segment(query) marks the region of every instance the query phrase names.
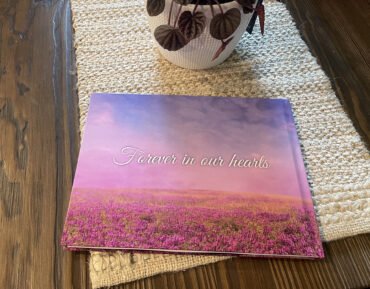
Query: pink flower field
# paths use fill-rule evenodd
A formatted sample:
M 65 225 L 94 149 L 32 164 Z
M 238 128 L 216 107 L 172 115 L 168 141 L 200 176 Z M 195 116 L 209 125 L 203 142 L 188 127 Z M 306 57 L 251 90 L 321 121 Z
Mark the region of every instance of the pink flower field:
M 248 253 L 257 254 L 292 255 L 323 258 L 321 242 L 311 201 L 303 202 L 298 198 L 290 196 L 276 195 L 221 192 L 198 190 L 185 191 L 177 190 L 121 189 L 80 189 L 74 188 L 71 197 L 70 205 L 62 238 L 62 244 L 68 248 L 85 247 L 176 250 Z

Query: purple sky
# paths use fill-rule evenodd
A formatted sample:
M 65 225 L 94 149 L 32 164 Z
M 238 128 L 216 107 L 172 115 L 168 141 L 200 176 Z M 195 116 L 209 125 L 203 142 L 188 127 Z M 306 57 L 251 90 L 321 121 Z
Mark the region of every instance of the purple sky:
M 176 96 L 99 94 L 92 94 L 88 117 L 74 182 L 74 188 L 142 188 L 165 189 L 201 189 L 222 191 L 284 194 L 311 198 L 307 182 L 289 103 L 285 100 L 249 99 L 244 98 Z M 127 150 L 128 154 L 122 154 L 121 149 L 128 146 L 133 147 L 143 152 L 142 156 L 153 155 L 162 156 L 175 154 L 177 158 L 177 164 L 137 164 L 138 155 L 128 164 L 119 166 L 113 162 L 122 164 L 128 161 L 134 150 Z M 234 152 L 238 159 L 260 159 L 263 155 L 270 165 L 268 169 L 229 167 L 229 162 Z M 224 158 L 224 165 L 220 167 L 201 166 L 200 162 L 203 157 L 220 157 Z M 180 165 L 184 154 L 193 156 L 197 162 L 191 166 Z

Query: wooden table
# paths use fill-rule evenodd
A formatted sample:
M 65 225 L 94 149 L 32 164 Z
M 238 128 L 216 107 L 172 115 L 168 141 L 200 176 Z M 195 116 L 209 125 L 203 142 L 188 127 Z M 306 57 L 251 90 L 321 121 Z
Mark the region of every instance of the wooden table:
M 87 253 L 73 253 L 64 251 L 59 244 L 79 149 L 78 113 L 70 5 L 69 0 L 0 0 L 0 224 L 0 288 L 49 288 L 90 288 L 87 259 Z M 357 288 L 370 286 L 370 235 L 362 235 L 324 244 L 326 258 L 320 261 L 311 261 L 241 258 L 188 270 L 184 272 L 164 274 L 117 287 L 122 288 L 331 288 Z M 306 41 L 331 79 L 338 96 L 365 141 L 370 145 L 370 96 L 370 5 L 368 0 L 290 0 L 287 5 Z

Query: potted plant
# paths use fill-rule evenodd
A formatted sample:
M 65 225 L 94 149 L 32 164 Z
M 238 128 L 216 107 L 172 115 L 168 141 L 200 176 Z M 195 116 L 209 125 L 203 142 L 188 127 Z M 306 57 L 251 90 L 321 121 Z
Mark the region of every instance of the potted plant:
M 260 21 L 261 31 L 263 34 L 264 12 L 264 7 L 261 0 L 146 0 L 146 10 L 148 15 L 149 25 L 160 53 L 169 61 L 181 67 L 192 69 L 203 69 L 212 67 L 224 61 L 231 53 L 239 41 L 246 30 L 251 33 L 258 15 Z

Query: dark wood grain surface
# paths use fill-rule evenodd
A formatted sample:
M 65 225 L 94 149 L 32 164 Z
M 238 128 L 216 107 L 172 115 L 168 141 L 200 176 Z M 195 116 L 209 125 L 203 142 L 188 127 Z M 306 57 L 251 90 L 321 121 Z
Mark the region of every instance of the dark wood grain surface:
M 70 5 L 69 0 L 0 0 L 0 237 L 0 288 L 40 289 L 47 288 L 91 288 L 88 272 L 87 254 L 66 252 L 58 245 L 60 239 L 79 149 L 78 111 Z M 325 244 L 326 259 L 318 261 L 309 261 L 274 259 L 240 258 L 200 267 L 181 272 L 164 274 L 116 287 L 121 288 L 231 288 L 364 288 L 370 285 L 370 235 L 361 235 Z M 291 0 L 286 4 L 295 19 L 303 37 L 332 81 L 334 89 L 357 129 L 369 146 L 370 136 L 370 5 L 368 0 Z

